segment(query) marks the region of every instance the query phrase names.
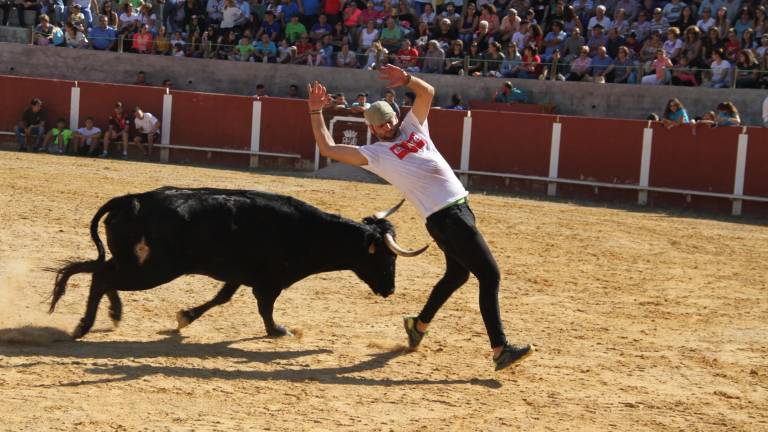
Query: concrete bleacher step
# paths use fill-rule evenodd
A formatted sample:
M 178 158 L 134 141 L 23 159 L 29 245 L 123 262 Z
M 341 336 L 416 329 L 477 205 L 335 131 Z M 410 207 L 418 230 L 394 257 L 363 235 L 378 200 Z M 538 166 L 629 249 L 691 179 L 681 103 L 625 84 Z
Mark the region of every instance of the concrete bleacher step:
M 14 43 L 27 44 L 31 44 L 32 37 L 32 33 L 31 29 L 25 28 L 6 26 L 0 26 L 0 42 Z
M 35 12 L 30 10 L 25 10 L 24 14 L 24 18 L 28 26 L 36 25 L 35 18 Z M 17 13 L 15 8 L 11 8 L 8 25 L 17 27 L 19 26 L 18 17 Z M 2 17 L 4 12 L 0 10 L 0 17 Z

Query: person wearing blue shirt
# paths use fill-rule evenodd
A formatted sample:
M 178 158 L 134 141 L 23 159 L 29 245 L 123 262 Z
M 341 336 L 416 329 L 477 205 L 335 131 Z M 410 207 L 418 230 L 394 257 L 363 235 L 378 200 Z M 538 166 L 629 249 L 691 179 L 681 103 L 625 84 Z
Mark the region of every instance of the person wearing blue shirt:
M 301 16 L 300 20 L 307 28 L 311 28 L 312 24 L 316 22 L 318 16 L 321 12 L 321 0 L 297 0 L 298 2 L 299 11 Z
M 299 5 L 295 2 L 291 0 L 284 0 L 280 6 L 280 13 L 282 16 L 282 21 L 284 24 L 289 22 L 291 18 L 295 15 L 300 15 Z
M 266 11 L 265 18 L 261 25 L 261 28 L 257 36 L 260 40 L 263 33 L 270 37 L 270 40 L 275 41 L 279 35 L 281 30 L 281 25 L 279 21 L 275 19 L 275 14 L 271 11 Z
M 510 81 L 506 81 L 503 85 L 500 90 L 496 92 L 493 101 L 501 103 L 529 103 L 529 98 L 522 89 L 515 88 Z
M 592 78 L 595 82 L 605 82 L 605 75 L 609 66 L 613 64 L 613 60 L 607 55 L 607 51 L 604 46 L 600 46 L 597 50 L 598 51 L 597 55 L 592 59 L 590 67 L 590 71 Z
M 661 120 L 667 129 L 670 129 L 676 126 L 690 123 L 688 114 L 682 103 L 677 98 L 673 98 L 668 100 L 666 107 Z
M 114 28 L 108 26 L 108 19 L 105 15 L 101 15 L 97 25 L 89 29 L 88 36 L 91 48 L 97 50 L 106 50 L 104 51 L 112 50 L 115 44 L 117 32 Z
M 545 48 L 541 58 L 542 62 L 549 63 L 552 59 L 553 54 L 556 50 L 563 51 L 565 38 L 566 40 L 567 34 L 562 30 L 563 24 L 560 20 L 555 20 L 552 24 L 551 30 L 545 37 L 543 43 Z

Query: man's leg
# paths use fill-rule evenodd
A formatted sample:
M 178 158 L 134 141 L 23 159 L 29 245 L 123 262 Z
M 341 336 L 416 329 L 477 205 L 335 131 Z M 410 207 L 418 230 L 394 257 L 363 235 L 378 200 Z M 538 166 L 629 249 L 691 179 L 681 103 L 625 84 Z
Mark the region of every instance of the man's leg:
M 449 266 L 443 279 L 452 276 L 445 285 L 437 284 L 419 317 L 424 324 L 428 324 L 437 311 L 458 286 L 451 289 L 450 282 L 458 281 L 457 276 L 460 272 L 456 270 L 457 264 L 477 277 L 480 285 L 480 309 L 492 349 L 502 348 L 507 342 L 504 333 L 498 303 L 498 291 L 500 279 L 499 269 L 484 239 L 476 227 L 474 215 L 465 203 L 447 209 L 435 219 L 427 222 L 427 229 L 446 255 Z M 466 281 L 466 276 L 461 283 Z
M 26 130 L 23 126 L 19 125 L 17 125 L 15 131 L 18 143 L 19 143 L 19 150 L 21 151 L 25 151 L 26 149 Z
M 105 158 L 106 157 L 108 156 L 108 153 L 110 141 L 116 137 L 115 133 L 111 130 L 107 130 L 104 135 L 102 145 L 103 143 L 103 150 L 101 156 Z
M 123 149 L 123 155 L 122 153 L 123 158 L 127 158 L 128 152 L 128 141 L 129 143 L 127 129 L 121 133 L 122 137 Z
M 42 143 L 45 135 L 44 128 L 43 126 L 37 126 L 39 127 L 34 127 L 31 129 L 36 136 L 36 145 L 37 147 L 41 146 Z

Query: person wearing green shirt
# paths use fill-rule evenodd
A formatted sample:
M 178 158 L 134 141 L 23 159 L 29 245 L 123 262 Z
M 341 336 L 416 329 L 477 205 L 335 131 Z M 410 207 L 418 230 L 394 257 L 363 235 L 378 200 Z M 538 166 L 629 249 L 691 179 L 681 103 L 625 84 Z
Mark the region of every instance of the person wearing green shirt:
M 49 144 L 52 142 L 58 146 L 58 153 L 63 155 L 72 137 L 73 132 L 66 127 L 66 122 L 64 118 L 60 118 L 56 120 L 56 126 L 50 130 L 46 136 L 42 147 L 37 150 L 47 152 Z
M 391 17 L 387 19 L 385 27 L 381 30 L 380 39 L 383 46 L 390 52 L 397 52 L 400 48 L 403 36 L 403 33 L 399 26 L 396 25 L 394 18 Z
M 245 61 L 249 61 L 252 57 L 255 50 L 254 46 L 252 45 L 250 37 L 244 36 L 240 39 L 239 44 L 235 47 L 236 53 L 234 56 L 234 60 Z
M 299 15 L 295 15 L 291 17 L 290 22 L 286 26 L 285 30 L 285 34 L 288 40 L 291 44 L 295 43 L 300 37 L 303 33 L 307 33 L 306 27 L 299 20 Z

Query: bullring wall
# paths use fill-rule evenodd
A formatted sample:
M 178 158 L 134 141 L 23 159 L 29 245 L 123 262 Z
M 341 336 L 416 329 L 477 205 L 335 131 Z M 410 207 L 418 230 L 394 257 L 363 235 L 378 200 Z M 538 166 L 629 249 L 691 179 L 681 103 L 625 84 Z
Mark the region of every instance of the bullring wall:
M 574 197 L 681 208 L 691 208 L 758 217 L 768 217 L 768 128 L 730 127 L 714 128 L 683 126 L 670 130 L 645 121 L 590 118 L 476 110 L 470 112 L 433 109 L 428 120 L 433 140 L 465 183 L 472 188 L 531 192 L 555 196 Z M 153 87 L 0 76 L 0 94 L 4 95 L 0 109 L 0 132 L 7 136 L 34 94 L 44 97 L 49 126 L 58 117 L 68 118 L 72 127 L 91 115 L 99 127 L 104 127 L 115 100 L 122 100 L 128 108 L 138 105 L 161 118 L 163 149 L 157 157 L 162 162 L 209 164 L 237 167 L 276 166 L 314 170 L 326 163 L 317 155 L 305 100 L 272 97 L 262 98 L 181 91 Z M 346 112 L 328 111 L 326 117 L 337 141 L 361 144 L 366 141 L 366 129 L 359 119 Z

